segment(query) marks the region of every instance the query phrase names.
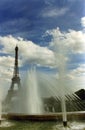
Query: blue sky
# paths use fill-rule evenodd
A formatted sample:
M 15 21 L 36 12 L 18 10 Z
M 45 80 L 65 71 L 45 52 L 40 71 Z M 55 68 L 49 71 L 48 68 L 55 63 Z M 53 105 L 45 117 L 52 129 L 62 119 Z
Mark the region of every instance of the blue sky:
M 23 71 L 27 69 L 30 63 L 35 64 L 40 68 L 38 69 L 49 72 L 55 71 L 55 54 L 53 51 L 53 46 L 59 47 L 58 44 L 59 43 L 69 50 L 67 51 L 68 59 L 68 74 L 67 74 L 70 80 L 74 80 L 75 82 L 78 80 L 81 82 L 80 80 L 85 78 L 85 41 L 84 43 L 85 35 L 85 0 L 32 0 L 16 0 L 18 1 L 10 0 L 1 0 L 0 3 L 0 57 L 1 83 L 5 85 L 4 81 L 5 79 L 6 83 L 10 84 L 10 80 L 12 76 L 14 61 L 14 49 L 16 45 L 16 43 L 19 47 L 19 64 L 21 69 L 20 70 L 22 74 L 24 72 Z M 84 84 L 79 86 L 79 88 L 82 88 L 82 85 L 85 89 Z M 57 58 L 59 58 L 57 54 L 61 52 L 56 52 Z M 63 39 L 60 38 L 63 37 Z
M 44 42 L 42 36 L 45 32 L 46 30 L 56 28 L 57 26 L 61 28 L 63 30 L 73 29 L 77 30 L 81 29 L 80 19 L 84 16 L 84 6 L 85 2 L 80 0 L 58 0 L 52 0 L 54 1 L 48 0 L 42 0 L 44 1 L 36 0 L 17 0 L 17 2 L 12 0 L 1 0 L 0 5 L 0 35 L 8 35 L 10 34 L 14 36 L 20 36 L 24 38 L 29 39 L 39 44 L 40 42 L 43 46 Z M 42 42 L 43 40 L 43 44 Z

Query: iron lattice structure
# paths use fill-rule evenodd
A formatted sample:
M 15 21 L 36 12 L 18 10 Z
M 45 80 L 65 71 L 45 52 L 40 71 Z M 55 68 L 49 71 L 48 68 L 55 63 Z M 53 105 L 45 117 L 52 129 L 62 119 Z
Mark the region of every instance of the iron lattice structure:
M 16 96 L 21 87 L 20 79 L 19 74 L 18 60 L 18 48 L 16 45 L 15 50 L 15 58 L 14 71 L 12 80 L 10 90 L 9 88 L 8 93 L 6 98 L 6 102 L 10 102 L 12 98 L 12 97 Z M 15 83 L 17 86 L 17 90 L 15 90 Z

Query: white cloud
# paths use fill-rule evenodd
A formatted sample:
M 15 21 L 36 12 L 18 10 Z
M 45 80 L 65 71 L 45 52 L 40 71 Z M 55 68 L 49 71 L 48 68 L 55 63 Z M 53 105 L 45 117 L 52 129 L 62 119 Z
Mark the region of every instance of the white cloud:
M 10 56 L 6 57 L 4 56 L 0 56 L 0 87 L 3 91 L 3 95 L 4 93 L 3 97 L 5 97 L 6 94 L 8 89 L 9 88 L 11 83 L 11 79 L 13 75 L 13 71 L 14 65 L 13 67 L 14 63 L 14 58 Z
M 55 4 L 55 0 L 44 0 L 44 1 L 46 5 L 51 6 Z
M 6 36 L 3 36 L 5 37 L 0 36 L 0 44 L 2 47 L 2 49 L 0 51 L 2 53 L 6 53 L 9 54 L 7 53 L 13 54 L 14 52 L 13 53 L 14 48 L 17 44 L 18 43 L 18 39 L 15 38 L 10 35 Z
M 85 77 L 85 64 L 81 64 L 78 68 L 74 69 L 71 71 L 70 70 L 69 76 L 74 77 L 71 79 L 75 79 L 77 77 L 84 77 L 83 80 Z
M 0 87 L 3 91 L 3 95 L 2 96 L 4 99 L 7 93 L 8 88 L 9 89 L 11 84 L 11 80 L 13 76 L 14 68 L 14 57 L 8 56 L 0 56 Z M 19 62 L 19 66 L 21 66 L 22 65 L 20 59 Z
M 69 53 L 71 54 L 69 55 L 77 54 L 75 55 L 79 54 L 83 54 L 84 56 L 85 52 L 85 33 L 82 31 L 68 30 L 68 32 L 63 32 L 59 30 L 61 29 L 57 28 L 55 29 L 49 30 L 46 32 L 46 36 L 47 34 L 52 36 L 52 41 L 51 39 L 50 45 L 54 50 L 56 58 L 57 59 L 59 59 L 59 68 L 63 70 L 64 68 L 61 66 L 65 65 L 65 57 L 68 57 L 69 59 L 68 54 Z M 68 82 L 68 86 L 72 87 L 73 92 L 74 91 L 78 90 L 82 88 L 85 88 L 85 65 L 82 65 L 82 64 L 77 68 L 76 69 L 69 71 L 71 72 L 67 72 L 63 73 L 65 74 L 65 77 Z
M 9 82 L 12 77 L 13 73 L 14 65 L 14 58 L 10 56 L 0 56 L 0 80 L 7 81 Z M 18 62 L 20 63 L 20 61 Z M 20 64 L 20 65 L 21 65 L 22 64 Z
M 85 53 L 85 34 L 81 31 L 70 30 L 67 32 L 61 32 L 59 28 L 56 28 L 58 29 L 54 29 L 46 32 L 53 36 L 53 38 L 51 42 L 51 46 L 52 44 L 56 50 L 57 49 L 56 56 L 57 62 L 56 62 L 54 53 L 46 47 L 42 47 L 36 44 L 31 41 L 24 40 L 24 39 L 20 37 L 16 38 L 10 35 L 11 36 L 3 36 L 5 37 L 0 36 L 0 46 L 2 47 L 0 51 L 0 53 L 5 53 L 11 55 L 9 56 L 1 56 L 0 59 L 0 67 L 2 67 L 1 71 L 4 70 L 5 70 L 2 74 L 3 75 L 5 75 L 4 73 L 5 71 L 6 73 L 6 76 L 9 71 L 9 73 L 11 72 L 6 69 L 9 69 L 9 68 L 13 69 L 14 65 L 14 49 L 17 44 L 19 47 L 19 66 L 21 66 L 28 62 L 29 63 L 33 63 L 38 65 L 43 66 L 55 67 L 55 63 L 58 64 L 58 60 L 60 56 L 59 53 L 61 54 L 62 53 L 63 45 L 65 50 L 67 49 L 69 53 Z M 58 52 L 58 47 L 61 46 L 61 52 Z M 63 58 L 64 60 L 64 56 L 63 54 Z M 5 69 L 2 68 L 4 67 Z
M 82 27 L 85 27 L 85 17 L 82 17 L 81 19 L 81 23 Z
M 11 79 L 13 75 L 14 67 L 14 56 L 15 50 L 14 50 L 16 45 L 20 46 L 19 47 L 19 66 L 24 66 L 24 65 L 26 62 L 31 63 L 29 62 L 33 63 L 37 63 L 35 64 L 42 66 L 47 66 L 52 67 L 56 64 L 54 63 L 55 61 L 53 52 L 46 47 L 42 47 L 36 44 L 31 41 L 24 40 L 24 39 L 20 37 L 18 38 L 16 38 L 10 35 L 11 36 L 3 36 L 5 37 L 0 36 L 0 54 L 1 52 L 2 56 L 0 56 L 0 82 L 2 87 L 3 85 L 5 95 L 6 93 L 9 88 L 11 83 Z M 7 54 L 4 56 L 2 55 Z
M 59 9 L 53 8 L 49 8 L 51 9 L 46 9 L 42 12 L 42 16 L 45 17 L 56 17 L 64 15 L 68 10 L 68 8 L 63 8 Z
M 19 55 L 22 62 L 23 63 L 27 62 L 31 61 L 29 62 L 34 63 L 45 66 L 54 66 L 55 62 L 54 64 L 54 56 L 53 52 L 46 47 L 42 47 L 36 44 L 31 41 L 23 40 L 25 39 L 18 37 L 20 38 L 14 38 L 14 37 L 10 35 L 11 36 L 0 37 L 0 45 L 3 46 L 3 47 L 0 52 L 2 53 L 6 53 L 12 55 L 10 54 L 14 54 L 14 49 L 17 44 L 19 47 Z
M 69 82 L 71 82 L 71 86 L 74 91 L 76 91 L 82 88 L 85 89 L 85 64 L 82 65 L 82 63 L 78 68 L 71 70 L 67 75 L 67 79 L 68 77 Z
M 54 56 L 53 52 L 46 47 L 41 47 L 31 41 L 24 40 L 24 39 L 20 37 L 18 38 L 16 38 L 10 35 L 11 36 L 3 36 L 5 37 L 0 36 L 0 52 L 1 54 L 2 52 L 2 56 L 0 56 L 0 82 L 4 87 L 5 85 L 5 87 L 6 91 L 10 86 L 6 86 L 7 85 L 11 82 L 11 79 L 13 75 L 14 65 L 14 56 L 15 50 L 14 50 L 16 45 L 20 46 L 19 47 L 19 66 L 23 66 L 26 62 L 31 63 L 29 62 L 34 63 L 35 63 L 42 66 L 47 66 L 51 67 L 55 65 L 54 62 Z M 5 54 L 7 55 L 3 56 Z
M 61 49 L 63 49 L 63 47 L 69 51 L 67 52 L 74 53 L 85 53 L 85 33 L 81 31 L 69 30 L 67 31 L 69 32 L 61 32 L 59 28 L 55 29 L 52 30 L 48 31 L 47 30 L 48 35 L 52 35 L 53 39 L 52 38 L 51 45 L 58 47 L 56 46 L 61 46 Z
M 6 58 L 7 58 L 12 65 L 15 65 L 13 64 L 14 50 L 15 46 L 18 45 L 19 47 L 19 55 L 20 61 L 19 65 L 21 65 L 25 63 L 26 62 L 35 63 L 39 65 L 44 66 L 54 67 L 55 65 L 55 59 L 53 51 L 50 50 L 46 47 L 42 47 L 36 44 L 31 41 L 24 40 L 24 39 L 20 37 L 16 38 L 10 35 L 11 36 L 3 36 L 5 37 L 0 36 L 0 46 L 2 47 L 0 51 L 0 53 L 5 53 L 13 56 L 11 57 L 12 56 L 7 57 L 4 57 L 0 59 L 3 64 L 5 64 Z M 48 29 L 47 33 L 50 33 L 48 34 L 53 36 L 52 42 L 51 40 L 51 45 L 55 46 L 60 45 L 61 45 L 61 51 L 63 46 L 65 46 L 63 47 L 69 51 L 67 52 L 74 53 L 85 53 L 85 34 L 81 31 L 70 30 L 67 32 L 61 32 L 59 28 L 55 29 L 49 31 Z M 57 53 L 57 57 L 59 56 Z M 7 64 L 9 63 L 7 62 L 6 62 Z
M 4 66 L 9 67 L 9 68 L 14 66 L 13 62 L 14 64 L 14 58 L 10 56 L 1 56 L 0 59 L 0 66 Z
M 0 80 L 1 84 L 5 84 L 6 87 L 6 82 L 8 85 L 11 81 L 12 76 L 14 67 L 14 49 L 17 44 L 19 47 L 19 66 L 21 66 L 28 62 L 29 63 L 36 63 L 37 65 L 51 67 L 55 67 L 55 56 L 53 51 L 48 49 L 47 47 L 42 47 L 36 44 L 31 41 L 25 40 L 24 39 L 20 37 L 16 38 L 10 35 L 11 36 L 3 36 L 5 37 L 0 36 L 0 53 L 2 53 L 4 55 L 5 52 L 8 55 L 6 56 L 0 56 Z M 52 35 L 53 39 L 52 38 L 51 43 L 50 45 L 54 46 L 55 49 L 57 49 L 56 54 L 56 59 L 59 59 L 59 52 L 57 48 L 57 46 L 63 48 L 68 50 L 68 52 L 73 53 L 85 53 L 85 36 L 84 32 L 80 31 L 70 30 L 67 31 L 69 32 L 63 32 L 58 28 L 49 31 L 48 29 L 47 33 L 50 35 Z M 85 70 L 83 66 L 80 66 L 80 67 L 74 70 L 68 74 L 68 77 L 73 80 L 77 83 L 81 85 L 78 86 L 84 86 L 85 82 L 84 84 L 85 75 L 84 72 Z M 81 82 L 80 83 L 78 82 L 77 81 L 77 80 Z M 61 51 L 60 53 L 62 53 L 62 48 Z M 63 58 L 64 60 L 64 57 Z
M 66 35 L 67 40 L 69 49 L 71 47 L 72 52 L 75 53 L 85 53 L 85 40 L 84 42 L 85 37 L 85 33 L 84 33 L 81 31 L 69 30 L 69 34 L 68 32 Z

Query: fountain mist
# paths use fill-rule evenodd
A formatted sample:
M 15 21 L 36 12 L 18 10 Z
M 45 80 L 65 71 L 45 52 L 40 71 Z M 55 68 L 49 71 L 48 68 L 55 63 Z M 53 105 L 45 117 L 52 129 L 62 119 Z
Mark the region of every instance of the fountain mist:
M 43 105 L 39 91 L 38 80 L 37 81 L 36 68 L 34 67 L 33 66 L 29 72 L 28 70 L 27 76 L 25 80 L 25 85 L 24 83 L 25 87 L 26 91 L 25 89 L 26 92 L 26 99 L 27 109 L 29 114 L 42 114 L 43 112 Z
M 67 120 L 66 111 L 65 98 L 65 85 L 66 87 L 65 74 L 66 74 L 65 71 L 65 57 L 64 59 L 63 54 L 61 54 L 59 58 L 60 59 L 59 64 L 59 68 L 58 66 L 59 72 L 59 86 L 61 89 L 61 103 L 63 115 L 63 125 L 66 126 L 67 126 Z
M 2 116 L 2 89 L 0 87 L 0 122 L 1 124 Z
M 55 35 L 53 38 L 53 43 L 54 53 L 56 61 L 54 62 L 56 62 L 56 66 L 58 70 L 58 87 L 60 88 L 61 102 L 62 111 L 63 119 L 63 125 L 66 126 L 67 126 L 67 118 L 66 111 L 65 96 L 65 92 L 66 82 L 65 78 L 66 72 L 66 50 L 65 46 L 63 42 L 59 43 L 57 42 L 60 41 L 59 38 L 61 39 L 62 42 L 63 38 L 61 36 L 58 38 L 57 39 Z
M 0 100 L 0 122 L 1 124 L 1 120 L 2 110 L 2 105 Z

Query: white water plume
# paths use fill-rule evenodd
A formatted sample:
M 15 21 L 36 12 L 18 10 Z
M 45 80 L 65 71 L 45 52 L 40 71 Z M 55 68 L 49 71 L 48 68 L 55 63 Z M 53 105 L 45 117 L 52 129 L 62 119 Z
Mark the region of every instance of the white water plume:
M 36 69 L 37 68 L 33 67 L 28 71 L 26 72 L 24 78 L 23 83 L 20 90 L 19 89 L 18 95 L 14 98 L 12 100 L 13 103 L 11 104 L 11 108 L 9 112 L 12 113 L 17 113 L 29 115 L 28 114 L 30 115 L 35 114 L 35 115 L 38 114 L 42 114 L 43 112 L 43 104 L 40 93 L 39 89 L 40 85 L 39 87 L 38 82 L 36 71 Z
M 67 122 L 66 107 L 66 105 L 65 100 L 66 100 L 65 96 L 65 92 L 66 82 L 65 78 L 66 72 L 66 62 L 67 60 L 66 55 L 66 51 L 67 51 L 64 45 L 65 43 L 63 41 L 63 37 L 59 36 L 61 37 L 57 37 L 55 34 L 53 37 L 53 48 L 56 61 L 54 62 L 56 62 L 56 66 L 58 69 L 58 76 L 59 74 L 58 83 L 58 87 L 60 88 L 61 102 L 62 112 L 63 118 L 63 122 Z M 59 39 L 61 39 L 61 43 L 58 43 Z
M 22 96 L 23 99 L 21 100 L 24 101 L 24 109 L 25 109 L 24 113 L 29 114 L 42 114 L 43 112 L 43 104 L 41 98 L 41 96 L 39 90 L 38 81 L 36 73 L 36 69 L 33 67 L 32 66 L 31 70 L 28 71 L 26 76 L 25 79 L 23 86 L 23 92 L 24 94 Z
M 0 120 L 1 122 L 2 114 L 2 104 L 0 100 Z
M 0 121 L 2 118 L 2 88 L 0 86 Z
M 21 91 L 20 91 L 17 99 L 12 107 L 12 111 L 11 112 L 27 114 L 43 114 L 45 112 L 44 109 L 43 98 L 54 98 L 55 101 L 56 99 L 56 103 L 58 103 L 60 107 L 60 102 L 61 100 L 62 104 L 62 110 L 65 111 L 66 107 L 65 109 L 65 104 L 64 100 L 65 101 L 69 103 L 69 107 L 67 107 L 67 111 L 77 111 L 81 110 L 81 107 L 83 110 L 84 105 L 82 104 L 80 100 L 76 95 L 71 92 L 71 86 L 68 87 L 68 85 L 63 83 L 64 86 L 61 87 L 65 87 L 61 89 L 60 83 L 60 79 L 55 77 L 55 76 L 51 74 L 38 71 L 37 72 L 35 68 L 31 68 L 25 75 L 25 78 L 22 87 Z M 56 112 L 61 112 L 61 108 L 59 107 L 59 109 L 57 106 Z M 63 116 L 63 117 L 66 121 L 66 116 L 64 115 Z M 65 114 L 67 113 L 63 113 Z

